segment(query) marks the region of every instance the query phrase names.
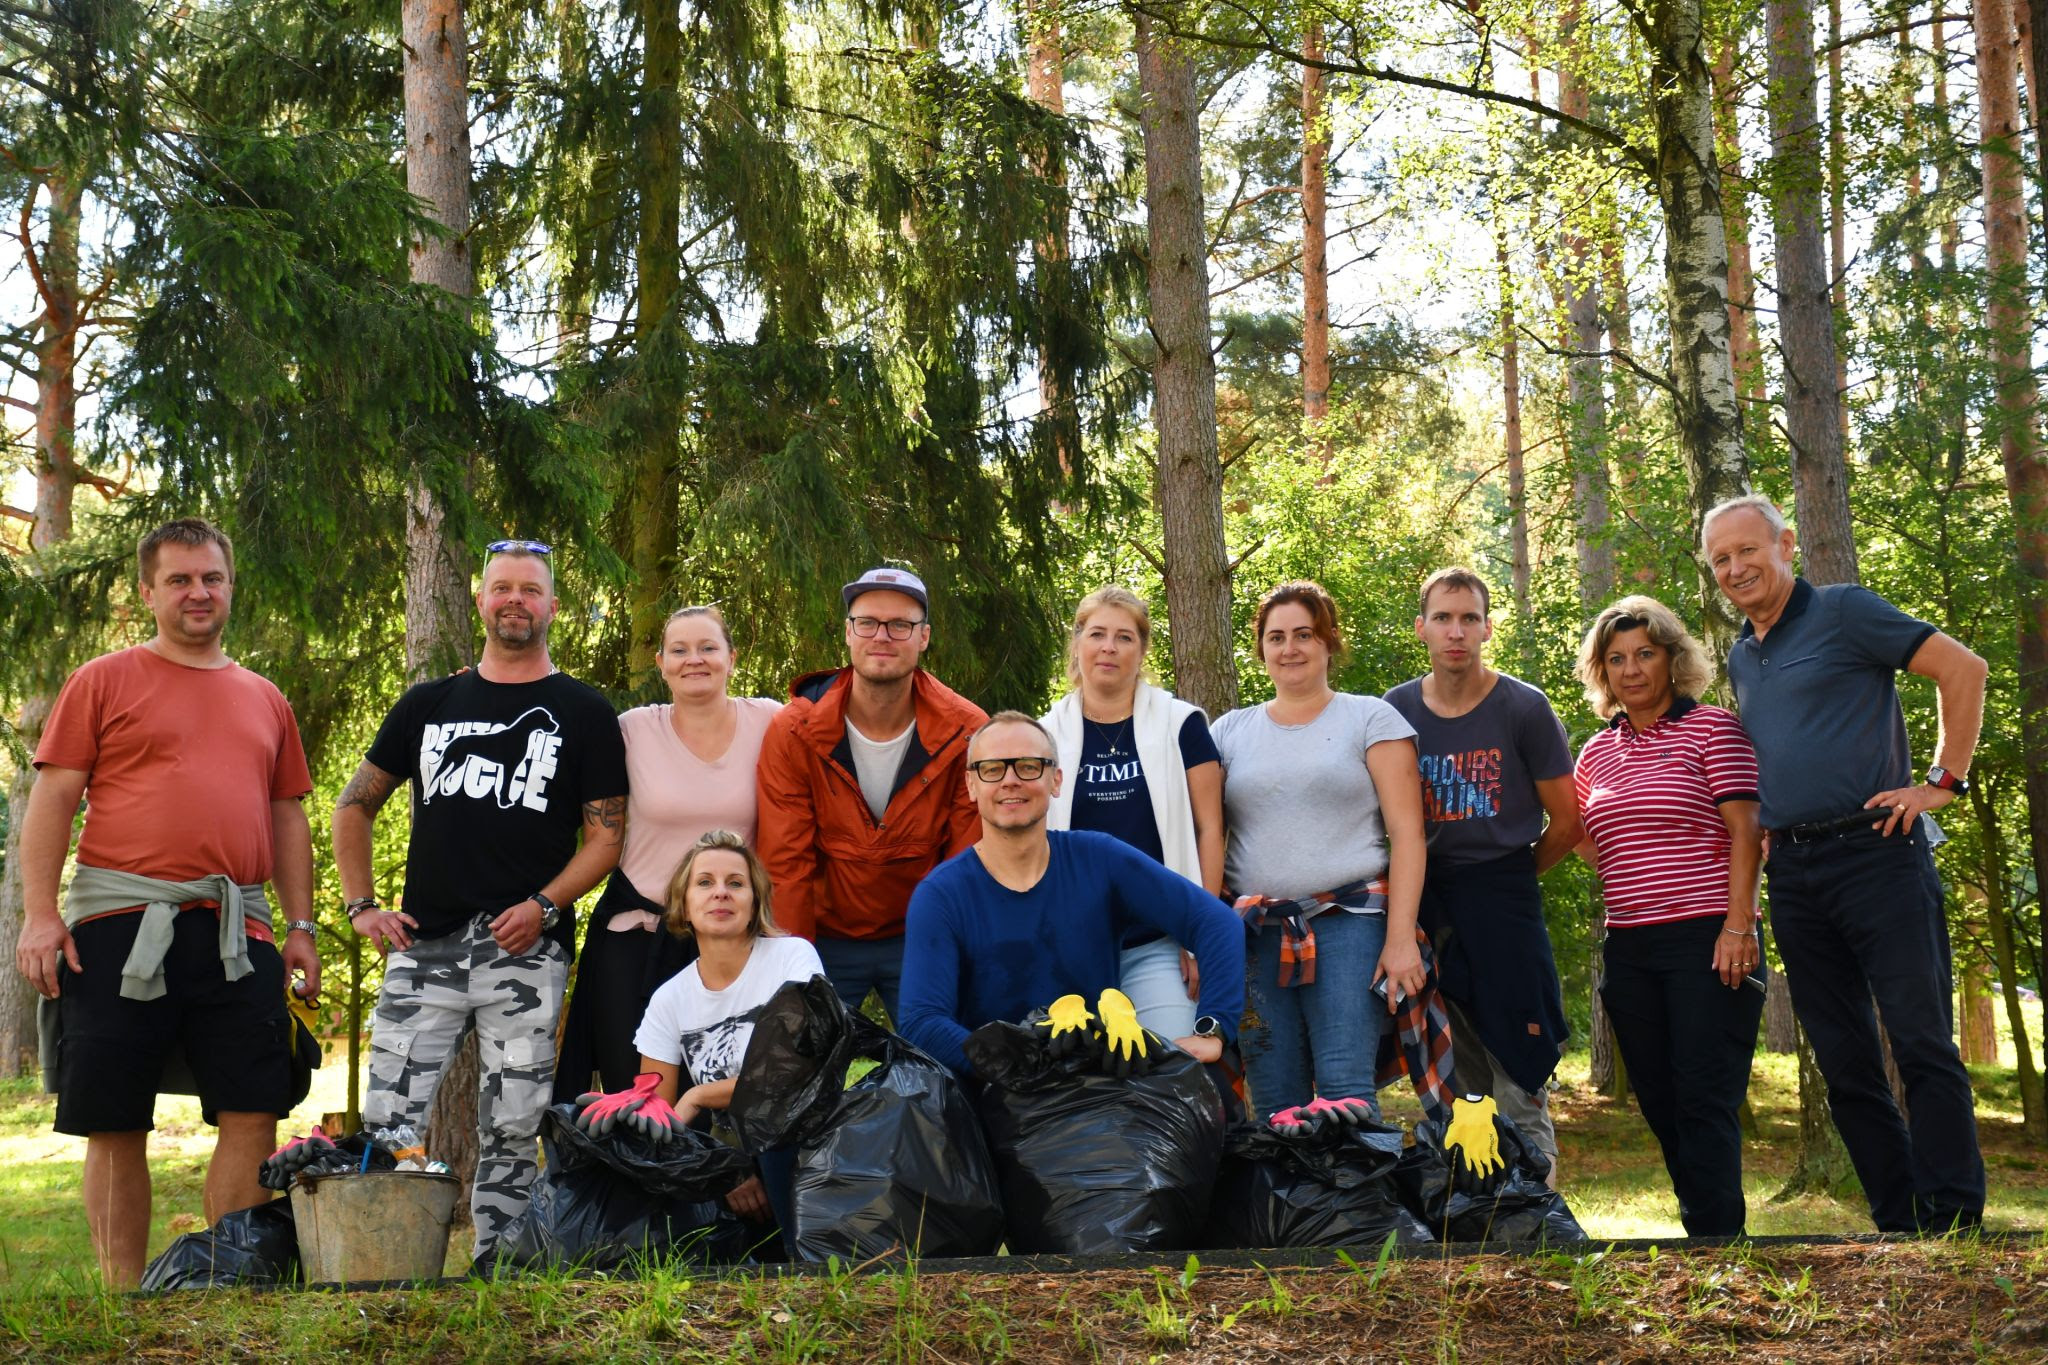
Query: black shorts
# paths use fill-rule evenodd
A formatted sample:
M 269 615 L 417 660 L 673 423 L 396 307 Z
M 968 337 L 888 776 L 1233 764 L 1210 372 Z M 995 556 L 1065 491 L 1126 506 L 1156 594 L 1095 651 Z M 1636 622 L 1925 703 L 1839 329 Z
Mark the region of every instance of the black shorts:
M 120 996 L 121 973 L 142 920 L 141 912 L 106 916 L 80 924 L 72 932 L 83 970 L 76 973 L 60 962 L 59 1008 L 62 1026 L 56 1131 L 76 1135 L 150 1130 L 166 1058 L 180 1045 L 197 1084 L 205 1121 L 216 1124 L 219 1112 L 288 1113 L 291 1089 L 283 961 L 275 946 L 251 938 L 246 945 L 253 972 L 237 981 L 228 982 L 219 956 L 217 911 L 192 909 L 179 912 L 164 967 L 166 994 L 143 1002 Z

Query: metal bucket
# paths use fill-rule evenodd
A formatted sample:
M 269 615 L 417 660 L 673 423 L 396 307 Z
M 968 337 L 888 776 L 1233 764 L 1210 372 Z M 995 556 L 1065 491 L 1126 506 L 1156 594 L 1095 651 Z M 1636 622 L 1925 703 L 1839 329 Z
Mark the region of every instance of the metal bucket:
M 439 1278 L 444 1271 L 451 1223 L 462 1185 L 454 1175 L 426 1172 L 388 1171 L 301 1177 L 290 1194 L 305 1278 L 309 1284 L 342 1284 Z

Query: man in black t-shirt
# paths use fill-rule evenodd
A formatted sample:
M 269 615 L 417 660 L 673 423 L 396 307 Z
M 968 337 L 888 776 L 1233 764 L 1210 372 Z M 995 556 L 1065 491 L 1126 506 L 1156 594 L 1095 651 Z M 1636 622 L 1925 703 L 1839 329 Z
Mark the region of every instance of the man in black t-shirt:
M 535 1138 L 552 1086 L 556 1026 L 573 949 L 572 903 L 614 868 L 621 848 L 627 781 L 623 740 L 612 707 L 600 693 L 552 668 L 546 638 L 558 605 L 546 545 L 518 540 L 492 544 L 477 599 L 487 638 L 478 667 L 411 687 L 386 717 L 366 758 L 338 800 L 333 821 L 335 854 L 351 924 L 386 955 L 385 976 L 372 1028 L 371 1085 L 363 1113 L 366 1126 L 423 1125 L 440 1074 L 472 1024 L 479 1041 L 478 1162 L 472 1194 L 476 1254 L 485 1255 L 525 1209 L 537 1166 Z M 385 910 L 372 895 L 371 843 L 374 817 L 397 785 L 412 783 L 412 820 L 402 910 Z
M 1551 1183 L 1556 1181 L 1556 1142 L 1546 1088 L 1569 1034 L 1537 877 L 1568 854 L 1584 834 L 1572 780 L 1573 759 L 1565 732 L 1543 691 L 1484 665 L 1483 650 L 1491 634 L 1490 595 L 1485 581 L 1466 568 L 1446 568 L 1432 575 L 1423 586 L 1415 629 L 1430 651 L 1431 673 L 1391 689 L 1384 698 L 1415 728 L 1427 828 L 1428 858 L 1419 922 L 1437 951 L 1440 982 L 1452 1029 L 1456 1077 L 1463 1091 L 1488 1094 L 1551 1163 Z

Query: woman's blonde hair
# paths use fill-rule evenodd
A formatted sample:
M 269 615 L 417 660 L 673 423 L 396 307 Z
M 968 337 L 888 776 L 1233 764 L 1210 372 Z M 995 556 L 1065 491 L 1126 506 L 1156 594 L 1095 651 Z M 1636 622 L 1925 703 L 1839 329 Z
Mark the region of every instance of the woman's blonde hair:
M 1591 709 L 1605 720 L 1622 708 L 1608 683 L 1605 656 L 1615 636 L 1629 630 L 1643 628 L 1651 641 L 1665 650 L 1670 660 L 1671 683 L 1676 694 L 1696 699 L 1712 680 L 1715 671 L 1704 649 L 1672 610 L 1652 597 L 1631 594 L 1607 607 L 1597 616 L 1582 643 L 1575 669 Z
M 1083 598 L 1076 608 L 1071 626 L 1066 665 L 1069 687 L 1078 687 L 1080 683 L 1080 640 L 1089 618 L 1102 608 L 1119 608 L 1129 613 L 1137 624 L 1141 656 L 1149 650 L 1151 627 L 1149 604 L 1129 589 L 1116 585 L 1108 585 L 1097 589 Z
M 774 923 L 772 913 L 772 886 L 765 868 L 756 853 L 738 833 L 715 828 L 701 836 L 684 855 L 670 880 L 665 898 L 666 911 L 664 921 L 669 931 L 678 937 L 691 937 L 693 932 L 687 917 L 687 891 L 694 863 L 702 853 L 713 850 L 726 850 L 740 853 L 746 865 L 754 896 L 753 914 L 748 925 L 749 934 L 756 937 L 778 937 L 784 934 Z

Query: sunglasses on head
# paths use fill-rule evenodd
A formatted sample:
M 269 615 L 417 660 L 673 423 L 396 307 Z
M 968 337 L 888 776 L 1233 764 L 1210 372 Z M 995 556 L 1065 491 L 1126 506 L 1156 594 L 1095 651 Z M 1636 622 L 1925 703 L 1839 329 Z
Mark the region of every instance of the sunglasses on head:
M 503 539 L 492 542 L 486 546 L 486 554 L 515 553 L 525 553 L 540 556 L 551 555 L 552 545 L 534 540 L 524 539 Z

